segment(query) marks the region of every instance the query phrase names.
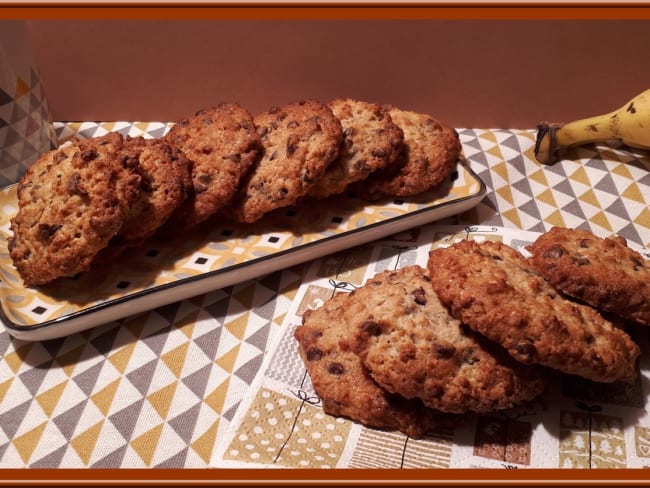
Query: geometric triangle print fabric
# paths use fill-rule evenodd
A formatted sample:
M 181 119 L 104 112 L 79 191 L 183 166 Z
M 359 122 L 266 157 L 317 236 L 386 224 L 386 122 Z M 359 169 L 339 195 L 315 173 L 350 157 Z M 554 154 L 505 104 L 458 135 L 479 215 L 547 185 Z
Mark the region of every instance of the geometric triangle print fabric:
M 276 354 L 283 355 L 295 350 L 295 343 L 281 333 L 284 322 L 310 262 L 90 329 L 81 333 L 41 343 L 24 342 L 13 338 L 0 327 L 0 468 L 32 467 L 45 468 L 210 468 L 212 454 L 231 428 L 243 399 L 263 365 L 272 344 L 279 338 Z M 553 166 L 541 166 L 534 158 L 535 130 L 458 129 L 466 162 L 488 187 L 483 200 L 473 209 L 444 219 L 441 224 L 481 225 L 542 232 L 554 225 L 588 229 L 599 235 L 619 234 L 638 246 L 650 246 L 650 153 L 598 146 L 579 148 Z M 115 130 L 125 135 L 159 138 L 172 126 L 164 122 L 118 122 L 55 122 L 54 127 L 60 143 L 72 137 L 96 137 Z M 273 359 L 272 381 L 301 381 L 291 376 L 301 363 L 295 354 Z M 319 420 L 315 405 L 306 405 L 304 412 Z M 448 450 L 451 443 L 441 441 Z

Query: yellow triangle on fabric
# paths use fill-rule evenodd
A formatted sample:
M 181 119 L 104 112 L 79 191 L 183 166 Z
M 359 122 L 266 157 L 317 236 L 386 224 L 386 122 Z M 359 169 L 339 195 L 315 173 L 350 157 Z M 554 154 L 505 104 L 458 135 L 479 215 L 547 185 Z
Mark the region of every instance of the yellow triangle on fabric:
M 17 78 L 16 83 L 16 88 L 15 97 L 13 98 L 18 98 L 23 96 L 29 93 L 30 89 L 29 85 L 23 80 L 21 78 Z
M 515 209 L 510 209 L 503 212 L 502 211 L 502 216 L 513 222 L 514 224 L 517 228 L 521 228 L 521 222 L 520 220 L 518 211 Z
M 233 293 L 233 297 L 237 299 L 246 309 L 252 308 L 253 301 L 254 297 L 255 287 L 254 283 L 237 290 Z
M 103 418 L 102 420 L 70 441 L 70 444 L 86 466 L 88 465 L 105 421 Z
M 128 344 L 119 350 L 115 353 L 108 357 L 108 359 L 111 363 L 120 373 L 124 373 L 133 353 L 135 346 L 135 342 Z
M 190 343 L 189 341 L 180 345 L 161 356 L 162 360 L 178 379 L 181 375 L 182 371 Z
M 559 210 L 553 212 L 547 216 L 544 220 L 547 223 L 553 226 L 564 227 L 565 227 L 565 223 L 560 211 Z
M 179 324 L 179 328 L 184 335 L 189 339 L 192 339 L 193 334 L 196 323 L 196 320 L 183 320 L 183 324 Z
M 593 216 L 588 220 L 593 223 L 599 225 L 599 226 L 604 228 L 611 232 L 613 232 L 613 230 L 604 212 L 600 211 Z
M 2 357 L 2 360 L 9 366 L 13 373 L 17 374 L 20 368 L 23 363 L 23 359 L 28 355 L 32 348 L 34 343 L 33 342 L 29 342 L 24 345 L 17 348 L 14 351 L 7 354 Z
M 626 178 L 634 181 L 634 177 L 630 171 L 626 164 L 619 164 L 612 169 L 611 172 L 615 174 Z
M 570 179 L 576 182 L 581 183 L 587 186 L 591 186 L 591 183 L 587 174 L 584 167 L 580 166 L 575 172 L 570 175 L 569 176 Z
M 628 187 L 628 188 L 621 193 L 621 196 L 635 201 L 645 205 L 646 203 L 645 199 L 638 186 L 637 183 L 633 182 Z
M 502 187 L 497 189 L 496 192 L 509 203 L 514 206 L 514 203 L 511 190 L 509 186 L 504 186 Z
M 85 347 L 85 343 L 57 357 L 56 360 L 62 368 L 66 375 L 70 377 L 73 373 L 78 363 L 83 351 Z
M 507 167 L 504 161 L 493 165 L 490 168 L 491 172 L 493 172 L 500 176 L 504 181 L 508 181 L 508 174 Z
M 11 385 L 13 382 L 14 377 L 11 377 L 4 381 L 4 382 L 0 383 L 0 405 L 3 401 L 5 396 L 9 390 Z
M 532 173 L 529 176 L 530 179 L 548 187 L 549 185 L 548 180 L 546 176 L 546 174 L 543 170 L 539 170 Z
M 139 129 L 143 132 L 145 132 L 149 129 L 150 123 L 148 122 L 138 122 L 132 125 Z
M 224 405 L 230 382 L 230 378 L 228 378 L 216 388 L 209 394 L 205 396 L 203 401 L 214 410 L 217 414 L 221 415 L 223 410 Z
M 58 403 L 69 380 L 66 380 L 59 384 L 36 396 L 37 401 L 47 416 L 51 417 L 53 411 Z
M 248 311 L 232 321 L 225 324 L 224 325 L 232 335 L 233 334 L 238 340 L 243 340 L 246 330 L 248 326 L 249 316 Z
M 166 386 L 147 396 L 147 399 L 152 405 L 161 418 L 165 419 L 167 416 L 179 382 L 175 382 Z
M 12 441 L 12 445 L 15 447 L 24 463 L 27 464 L 35 449 L 39 443 L 48 422 L 46 420 L 45 422 L 16 438 Z
M 639 214 L 634 220 L 635 224 L 637 224 L 650 229 L 650 210 L 648 207 L 644 207 L 642 211 Z M 644 244 L 647 248 L 650 245 L 647 243 Z
M 535 197 L 537 201 L 538 200 L 551 206 L 556 207 L 558 206 L 556 201 L 551 190 L 549 189 L 544 191 Z
M 107 416 L 111 405 L 116 394 L 119 385 L 121 381 L 121 378 L 117 378 L 99 391 L 90 397 L 93 402 L 102 413 L 105 416 Z
M 600 205 L 593 190 L 590 189 L 578 197 L 579 199 L 596 207 L 599 207 Z
M 137 453 L 145 464 L 149 466 L 153 457 L 153 455 L 158 444 L 163 428 L 163 424 L 160 425 L 151 429 L 135 439 L 131 441 L 130 445 Z
M 192 449 L 197 453 L 206 464 L 210 462 L 212 453 L 215 443 L 218 430 L 219 420 L 216 420 L 209 429 L 195 440 L 191 445 Z
M 495 157 L 500 160 L 504 159 L 503 158 L 503 154 L 501 150 L 499 145 L 496 145 L 486 150 L 485 152 Z M 505 163 L 498 163 L 504 165 L 505 167 Z M 492 165 L 490 169 L 493 169 L 494 165 L 493 167 Z
M 497 142 L 495 133 L 492 131 L 487 131 L 482 134 L 478 135 L 480 139 L 487 140 L 496 144 Z
M 215 360 L 215 363 L 228 372 L 232 372 L 238 356 L 240 350 L 241 344 L 238 344 L 229 351 L 224 354 Z

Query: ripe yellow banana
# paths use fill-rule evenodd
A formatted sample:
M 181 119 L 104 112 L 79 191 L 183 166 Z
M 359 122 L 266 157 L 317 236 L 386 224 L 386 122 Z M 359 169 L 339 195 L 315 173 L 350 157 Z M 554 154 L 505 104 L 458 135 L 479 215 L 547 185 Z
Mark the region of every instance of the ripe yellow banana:
M 538 126 L 534 153 L 537 160 L 543 164 L 554 164 L 561 156 L 561 152 L 567 148 L 593 143 L 605 143 L 611 141 L 618 141 L 630 147 L 645 149 L 650 149 L 650 88 L 635 97 L 615 111 L 605 114 L 582 119 L 567 123 L 555 123 L 541 122 Z

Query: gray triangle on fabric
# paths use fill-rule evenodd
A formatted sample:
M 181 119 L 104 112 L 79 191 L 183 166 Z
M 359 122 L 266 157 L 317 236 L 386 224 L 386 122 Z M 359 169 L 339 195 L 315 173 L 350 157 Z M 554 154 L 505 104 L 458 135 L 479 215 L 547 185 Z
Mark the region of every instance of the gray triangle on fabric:
M 2 459 L 6 450 L 11 443 L 12 442 L 6 442 L 5 444 L 1 444 L 0 447 L 0 460 Z
M 8 438 L 13 439 L 18 429 L 29 409 L 33 399 L 30 399 L 24 402 L 1 414 L 0 415 L 0 427 Z
M 109 416 L 108 418 L 116 429 L 123 437 L 126 441 L 130 440 L 133 432 L 138 421 L 145 399 L 143 398 Z
M 79 374 L 74 376 L 72 379 L 83 392 L 87 397 L 91 395 L 96 384 L 103 367 L 104 362 L 100 362 L 95 365 L 91 367 Z
M 185 467 L 185 464 L 189 449 L 190 448 L 186 447 L 176 454 L 164 461 L 154 466 L 155 469 L 164 468 L 170 469 L 177 468 L 181 468 Z
M 124 445 L 117 449 L 112 452 L 95 463 L 90 467 L 94 468 L 115 468 L 121 466 L 128 446 Z
M 617 188 L 614 180 L 611 174 L 607 173 L 609 174 L 604 175 L 602 179 L 594 186 L 595 189 L 601 191 L 614 195 L 618 196 L 619 192 Z
M 600 157 L 598 153 L 596 152 L 595 156 L 587 160 L 584 164 L 585 167 L 590 168 L 596 169 L 600 170 L 604 172 L 609 172 L 609 169 L 607 165 L 604 160 Z
M 270 324 L 268 324 L 256 331 L 245 339 L 245 342 L 256 347 L 263 352 L 266 348 L 268 342 L 268 338 L 270 330 Z M 259 310 L 256 310 L 256 315 Z
M 156 312 L 171 324 L 175 321 L 182 302 L 173 302 L 173 303 L 157 308 Z
M 643 247 L 644 245 L 640 236 L 634 225 L 635 224 L 630 223 L 616 232 L 616 234 L 624 238 L 629 242 L 633 242 L 638 245 Z
M 12 341 L 10 334 L 6 331 L 2 331 L 1 333 L 0 331 L 0 357 L 3 357 Z
M 48 373 L 53 360 L 50 360 L 31 368 L 26 370 L 18 375 L 23 384 L 30 393 L 35 396 Z
M 64 445 L 40 459 L 29 465 L 30 468 L 45 468 L 43 469 L 52 468 L 58 468 L 68 448 L 68 444 L 64 444 Z
M 635 182 L 639 185 L 650 187 L 650 172 L 647 173 L 639 179 Z
M 206 387 L 209 380 L 210 374 L 212 367 L 212 363 L 210 363 L 191 374 L 181 379 L 182 383 L 199 398 L 203 398 L 205 393 Z
M 577 200 L 573 200 L 563 207 L 562 206 L 562 211 L 578 217 L 583 220 L 587 220 L 587 218 L 583 211 L 582 207 Z
M 221 322 L 227 313 L 230 300 L 230 293 L 226 297 L 216 302 L 204 307 L 204 311 L 205 310 L 214 318 Z
M 94 138 L 100 127 L 99 125 L 95 125 L 95 126 L 90 128 L 78 131 L 78 135 L 80 139 L 89 138 Z
M 628 213 L 624 204 L 621 199 L 617 199 L 608 207 L 604 210 L 609 213 L 615 216 L 624 220 L 631 221 L 631 219 Z
M 240 402 L 238 400 L 235 405 L 231 406 L 228 410 L 222 413 L 221 416 L 229 421 L 232 421 L 234 417 L 237 412 Z
M 154 375 L 159 360 L 156 358 L 146 363 L 140 367 L 128 373 L 126 376 L 129 380 L 143 397 L 147 395 L 148 390 Z
M 168 325 L 161 328 L 152 333 L 147 336 L 140 339 L 144 344 L 148 346 L 155 355 L 159 356 L 167 340 L 167 333 L 171 330 L 172 326 Z
M 161 137 L 166 134 L 167 128 L 164 126 L 159 128 L 147 131 L 147 134 L 156 139 Z
M 172 428 L 187 445 L 191 442 L 192 438 L 201 408 L 202 401 L 200 401 L 195 405 L 179 415 L 169 420 L 168 423 Z
M 68 338 L 64 337 L 62 338 L 54 339 L 43 341 L 40 343 L 43 348 L 48 351 L 52 358 L 57 357 L 58 353 L 59 353 L 60 349 L 66 340 Z
M 567 178 L 562 180 L 557 184 L 552 187 L 553 190 L 575 198 L 575 193 L 571 184 L 570 180 Z
M 255 377 L 260 368 L 261 364 L 263 360 L 264 354 L 260 354 L 250 360 L 239 368 L 234 372 L 235 376 L 236 376 L 246 383 L 250 385 Z
M 222 327 L 217 327 L 207 333 L 200 336 L 194 339 L 194 343 L 204 352 L 209 359 L 214 359 L 217 351 L 222 330 Z
M 119 326 L 115 326 L 110 328 L 106 331 L 89 341 L 92 346 L 100 353 L 106 357 L 113 349 L 120 328 Z
M 532 199 L 522 205 L 518 205 L 517 208 L 521 211 L 539 220 L 541 219 L 541 215 L 538 208 L 537 203 Z
M 533 232 L 544 233 L 546 230 L 545 226 L 543 222 L 539 222 L 535 224 L 535 225 L 528 229 L 528 230 Z
M 62 434 L 68 441 L 71 440 L 77 426 L 80 418 L 86 406 L 88 399 L 86 399 L 52 419 L 53 423 L 58 427 Z

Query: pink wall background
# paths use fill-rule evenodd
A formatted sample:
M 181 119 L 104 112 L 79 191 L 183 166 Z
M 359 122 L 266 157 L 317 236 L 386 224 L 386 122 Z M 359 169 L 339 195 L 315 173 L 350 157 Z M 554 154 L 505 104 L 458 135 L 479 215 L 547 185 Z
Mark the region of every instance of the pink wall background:
M 324 101 L 337 97 L 352 97 L 427 112 L 456 127 L 507 128 L 533 128 L 539 120 L 564 121 L 610 111 L 650 86 L 650 65 L 647 61 L 650 38 L 650 21 L 582 20 L 121 20 L 29 20 L 28 29 L 55 120 L 118 120 L 173 121 L 221 101 L 237 101 L 253 113 L 284 103 L 313 97 Z

